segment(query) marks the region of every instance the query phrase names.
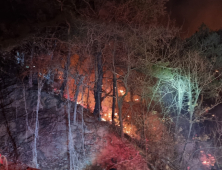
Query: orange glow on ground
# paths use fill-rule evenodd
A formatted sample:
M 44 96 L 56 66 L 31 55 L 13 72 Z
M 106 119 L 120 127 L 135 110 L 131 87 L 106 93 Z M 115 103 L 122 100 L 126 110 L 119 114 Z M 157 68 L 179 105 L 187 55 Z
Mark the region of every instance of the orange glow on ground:
M 96 153 L 98 154 L 93 157 L 95 158 L 93 161 L 94 164 L 98 164 L 105 168 L 109 169 L 112 167 L 109 166 L 109 168 L 106 166 L 110 165 L 115 165 L 111 168 L 123 169 L 134 170 L 148 170 L 147 165 L 144 159 L 134 147 L 134 146 L 129 143 L 118 138 L 114 135 L 112 134 L 108 134 L 110 135 L 104 136 L 105 140 L 100 140 L 105 143 L 98 143 L 98 145 L 105 146 L 107 146 L 99 152 Z M 115 161 L 116 163 L 115 164 L 111 161 Z
M 216 164 L 215 157 L 210 154 L 206 154 L 204 151 L 200 151 L 201 154 L 200 159 L 203 165 L 204 165 L 208 168 L 211 168 L 209 167 L 214 166 L 215 162 Z

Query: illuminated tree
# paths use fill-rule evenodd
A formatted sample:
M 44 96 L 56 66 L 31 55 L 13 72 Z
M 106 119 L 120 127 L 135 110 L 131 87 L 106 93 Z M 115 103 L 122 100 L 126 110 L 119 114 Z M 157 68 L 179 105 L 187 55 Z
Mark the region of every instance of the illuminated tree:
M 34 134 L 33 151 L 33 163 L 36 168 L 40 168 L 39 167 L 37 159 L 37 140 L 39 137 L 39 133 L 38 135 L 39 129 L 39 117 L 38 119 L 39 114 L 40 104 L 42 88 L 43 88 L 45 80 L 46 80 L 45 77 L 47 75 L 48 71 L 47 69 L 50 67 L 46 67 L 49 65 L 50 60 L 47 59 L 49 58 L 39 58 L 41 57 L 37 58 L 35 62 L 34 61 L 37 74 L 38 87 L 37 94 L 37 103 L 36 108 L 35 123 Z

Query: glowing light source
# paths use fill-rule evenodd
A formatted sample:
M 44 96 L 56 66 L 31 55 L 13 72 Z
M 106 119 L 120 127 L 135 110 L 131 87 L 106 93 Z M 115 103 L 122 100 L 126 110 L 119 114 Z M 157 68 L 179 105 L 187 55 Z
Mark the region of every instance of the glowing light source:
M 209 164 L 209 162 L 205 161 L 201 162 L 205 165 Z
M 135 99 L 135 101 L 138 101 L 140 99 Z
M 102 120 L 102 121 L 106 121 L 103 117 Z
M 131 117 L 129 115 L 126 117 Z
M 119 91 L 121 94 L 122 96 L 124 93 L 124 91 L 123 90 L 119 90 Z
M 114 114 L 117 115 L 117 113 Z

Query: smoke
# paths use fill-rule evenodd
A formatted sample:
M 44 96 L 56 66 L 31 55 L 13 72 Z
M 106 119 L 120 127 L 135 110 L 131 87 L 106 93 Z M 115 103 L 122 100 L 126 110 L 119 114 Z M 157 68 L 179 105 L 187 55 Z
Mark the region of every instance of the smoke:
M 176 20 L 176 25 L 180 27 L 182 27 L 183 37 L 188 37 L 190 36 L 197 31 L 201 24 L 204 23 L 211 29 L 213 30 L 217 30 L 222 28 L 222 1 L 220 0 L 170 0 L 167 5 L 167 9 L 170 14 L 172 19 Z

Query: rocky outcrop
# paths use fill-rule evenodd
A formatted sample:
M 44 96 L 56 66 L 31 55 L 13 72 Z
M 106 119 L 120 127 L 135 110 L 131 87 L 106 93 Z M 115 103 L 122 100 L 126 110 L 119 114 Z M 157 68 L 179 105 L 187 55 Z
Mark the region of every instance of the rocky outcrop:
M 109 169 L 113 168 L 122 169 L 148 169 L 144 160 L 134 146 L 125 139 L 121 140 L 114 129 L 108 122 L 98 122 L 88 110 L 79 105 L 77 106 L 77 124 L 73 125 L 71 117 L 71 126 L 74 145 L 74 156 L 76 169 L 89 169 Z M 1 108 L 0 131 L 0 152 L 7 157 L 10 163 L 11 167 L 20 164 L 20 169 L 26 168 L 27 166 L 34 167 L 32 160 L 33 143 L 34 135 L 34 128 L 37 99 L 37 91 L 33 88 L 24 91 L 24 86 L 14 85 L 7 89 L 12 92 L 7 96 L 7 100 L 12 102 L 8 105 Z M 67 100 L 60 100 L 56 95 L 47 93 L 43 91 L 41 94 L 41 104 L 39 112 L 39 135 L 37 141 L 37 149 L 38 163 L 41 170 L 62 170 L 69 169 L 68 133 Z M 71 113 L 73 113 L 73 106 L 71 109 Z

